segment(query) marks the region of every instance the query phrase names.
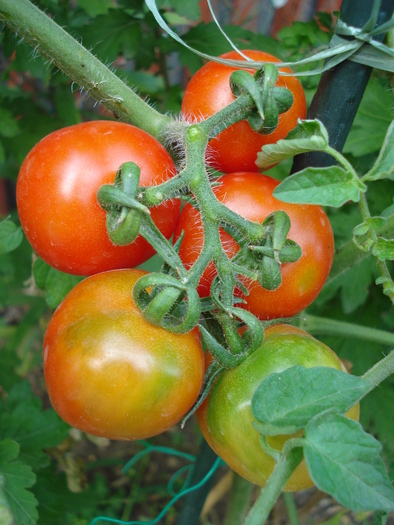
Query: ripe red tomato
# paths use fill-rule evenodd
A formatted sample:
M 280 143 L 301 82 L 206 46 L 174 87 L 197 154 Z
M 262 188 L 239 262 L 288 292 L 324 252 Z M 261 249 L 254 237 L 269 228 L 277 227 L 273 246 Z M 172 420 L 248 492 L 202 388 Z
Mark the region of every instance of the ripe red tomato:
M 238 171 L 258 171 L 256 164 L 257 154 L 265 144 L 272 144 L 285 137 L 296 126 L 298 118 L 306 118 L 306 101 L 304 92 L 301 84 L 295 76 L 279 76 L 275 86 L 289 89 L 293 95 L 294 100 L 293 104 L 289 110 L 279 115 L 279 122 L 277 128 L 270 135 L 263 135 L 254 131 L 246 120 L 233 124 L 210 141 L 210 149 L 208 160 L 214 168 L 225 173 L 230 173 Z M 211 116 L 235 100 L 230 87 L 229 80 L 231 75 L 237 68 L 209 61 L 191 79 L 186 88 L 182 103 L 182 115 L 187 119 L 194 122 Z M 255 61 L 263 61 L 280 62 L 277 58 L 263 51 L 251 50 L 245 50 L 242 52 Z M 233 51 L 220 56 L 223 58 L 244 60 L 237 52 Z M 291 72 L 290 68 L 280 68 L 284 71 Z M 246 69 L 253 74 L 256 70 Z
M 334 253 L 334 238 L 329 220 L 322 208 L 318 206 L 283 203 L 276 199 L 272 194 L 279 181 L 265 175 L 241 172 L 226 175 L 218 179 L 220 185 L 214 188 L 214 192 L 219 201 L 238 214 L 252 221 L 261 223 L 268 215 L 277 210 L 283 210 L 290 216 L 291 227 L 288 237 L 298 243 L 302 250 L 302 256 L 297 262 L 284 264 L 281 266 L 282 283 L 280 287 L 272 291 L 266 290 L 257 282 L 244 278 L 242 280 L 249 290 L 249 296 L 242 296 L 246 301 L 245 307 L 260 319 L 287 317 L 295 315 L 307 307 L 317 296 L 326 280 L 332 265 Z M 199 212 L 188 203 L 182 210 L 174 235 L 174 242 L 185 231 L 179 254 L 185 266 L 189 269 L 197 258 L 203 246 L 203 233 Z M 210 296 L 210 286 L 216 273 L 215 266 L 211 263 L 201 277 L 198 289 L 200 297 Z M 221 237 L 223 247 L 230 258 L 239 250 L 239 246 L 230 235 L 222 230 Z
M 231 370 L 226 370 L 214 383 L 208 397 L 197 411 L 196 415 L 199 426 L 206 440 L 213 450 L 234 470 L 240 475 L 256 484 L 264 486 L 274 467 L 274 460 L 264 452 L 261 446 L 258 433 L 251 424 L 254 420 L 251 409 L 251 399 L 256 389 L 263 379 L 273 373 L 298 365 L 308 368 L 324 366 L 346 371 L 341 362 L 331 349 L 300 329 L 287 325 L 281 324 L 266 329 L 262 345 L 239 366 Z M 303 461 L 296 469 L 288 481 L 285 490 L 294 491 L 306 489 L 313 485 Z M 280 451 L 285 442 L 295 435 L 281 435 L 267 438 L 268 445 Z M 359 405 L 357 404 L 348 411 L 347 416 L 355 420 L 359 420 Z
M 129 246 L 115 246 L 107 236 L 105 211 L 98 204 L 96 194 L 100 185 L 112 183 L 119 165 L 127 161 L 134 161 L 141 169 L 140 186 L 156 185 L 175 175 L 175 167 L 169 154 L 159 142 L 147 133 L 131 125 L 109 121 L 93 121 L 58 130 L 44 138 L 30 151 L 21 167 L 17 183 L 17 206 L 22 226 L 29 241 L 37 254 L 53 267 L 68 273 L 80 275 L 89 275 L 106 270 L 138 266 L 154 254 L 153 248 L 140 236 Z M 180 201 L 176 199 L 151 209 L 152 219 L 168 239 L 172 234 L 179 215 Z
M 127 269 L 100 273 L 83 280 L 67 296 L 55 312 L 48 326 L 44 341 L 44 375 L 50 399 L 57 413 L 71 425 L 85 432 L 112 439 L 127 440 L 142 439 L 162 433 L 178 422 L 193 405 L 201 388 L 204 374 L 204 358 L 197 327 L 187 334 L 176 335 L 147 323 L 133 301 L 132 290 L 136 280 L 146 273 L 139 270 Z

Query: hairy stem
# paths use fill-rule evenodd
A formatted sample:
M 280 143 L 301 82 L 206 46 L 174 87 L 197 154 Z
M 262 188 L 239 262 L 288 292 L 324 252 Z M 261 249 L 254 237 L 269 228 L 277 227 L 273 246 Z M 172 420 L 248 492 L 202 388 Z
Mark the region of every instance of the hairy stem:
M 390 350 L 392 351 L 384 358 L 377 363 L 364 374 L 361 378 L 371 383 L 372 389 L 379 385 L 383 381 L 392 374 L 394 373 L 394 350 Z
M 80 44 L 51 18 L 41 11 L 28 0 L 0 0 L 0 20 L 41 54 L 73 80 L 86 90 L 90 95 L 123 120 L 134 124 L 160 140 L 163 127 L 170 121 L 169 117 L 162 115 L 146 103 L 131 89 L 99 60 Z

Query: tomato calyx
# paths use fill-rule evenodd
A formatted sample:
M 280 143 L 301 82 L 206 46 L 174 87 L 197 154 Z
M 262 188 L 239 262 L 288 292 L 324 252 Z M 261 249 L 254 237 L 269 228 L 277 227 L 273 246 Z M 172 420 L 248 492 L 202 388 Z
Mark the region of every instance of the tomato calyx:
M 106 224 L 108 235 L 113 243 L 120 246 L 124 246 L 130 244 L 135 240 L 139 233 L 142 213 L 150 215 L 149 209 L 138 201 L 135 197 L 139 187 L 140 175 L 140 168 L 134 162 L 126 162 L 121 165 L 116 174 L 113 184 L 106 184 L 101 186 L 97 192 L 97 200 L 101 207 L 107 212 L 106 217 Z
M 195 288 L 184 284 L 179 280 L 173 276 L 160 273 L 151 273 L 140 278 L 136 283 L 133 290 L 133 295 L 134 301 L 147 321 L 156 326 L 160 326 L 173 333 L 187 333 L 197 325 L 201 312 L 199 296 Z M 149 289 L 150 293 L 146 290 Z
M 272 64 L 267 64 L 262 68 L 258 70 L 253 76 L 248 72 L 244 70 L 238 70 L 233 72 L 230 77 L 230 85 L 232 92 L 235 97 L 239 97 L 243 95 L 249 96 L 253 102 L 256 110 L 247 119 L 248 123 L 254 131 L 263 134 L 270 134 L 275 130 L 278 124 L 279 114 L 288 111 L 293 103 L 294 99 L 292 94 L 287 88 L 274 87 L 278 77 L 278 69 Z
M 275 290 L 281 285 L 282 281 L 280 268 L 283 263 L 296 262 L 302 255 L 301 247 L 294 241 L 287 238 L 291 224 L 289 217 L 284 211 L 278 210 L 269 215 L 263 222 L 264 234 L 263 238 L 259 241 L 249 244 L 241 241 L 241 250 L 233 257 L 232 262 L 238 265 L 240 269 L 247 268 L 250 272 L 247 276 L 253 280 L 257 280 L 264 289 L 271 290 Z M 246 275 L 244 270 L 240 271 L 241 274 Z

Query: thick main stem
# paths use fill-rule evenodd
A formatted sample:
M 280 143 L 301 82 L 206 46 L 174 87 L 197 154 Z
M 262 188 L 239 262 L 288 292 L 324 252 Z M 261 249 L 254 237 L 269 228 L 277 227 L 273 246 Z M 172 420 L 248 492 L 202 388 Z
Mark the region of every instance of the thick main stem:
M 0 0 L 0 20 L 27 42 L 37 51 L 87 91 L 91 96 L 124 121 L 134 124 L 160 140 L 163 127 L 170 121 L 169 117 L 160 114 L 145 102 L 99 60 L 80 44 L 51 18 L 41 11 L 28 0 Z

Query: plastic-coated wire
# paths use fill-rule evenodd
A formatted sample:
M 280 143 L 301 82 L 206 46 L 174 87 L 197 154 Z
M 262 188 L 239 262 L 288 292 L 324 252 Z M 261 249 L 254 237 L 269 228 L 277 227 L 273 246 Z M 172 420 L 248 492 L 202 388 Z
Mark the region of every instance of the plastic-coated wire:
M 217 458 L 213 466 L 200 482 L 195 485 L 184 490 L 179 493 L 174 497 L 170 501 L 163 509 L 156 518 L 150 521 L 129 521 L 127 522 L 115 519 L 116 518 L 98 517 L 92 520 L 89 525 L 95 525 L 101 521 L 121 525 L 154 525 L 158 523 L 165 515 L 168 511 L 175 503 L 179 499 L 189 493 L 198 489 L 205 484 L 223 462 L 220 458 Z
M 126 473 L 130 468 L 144 456 L 153 452 L 157 452 L 165 454 L 170 455 L 181 457 L 195 463 L 196 459 L 195 456 L 185 453 L 176 450 L 168 447 L 158 446 L 154 446 L 144 442 L 144 445 L 148 447 L 144 450 L 143 450 L 138 453 L 130 460 L 126 464 L 122 469 L 122 473 Z
M 193 465 L 186 465 L 178 470 L 170 479 L 167 485 L 167 490 L 170 495 L 174 497 L 183 490 L 189 487 L 192 476 L 193 469 Z M 179 491 L 175 491 L 174 486 L 178 480 L 185 472 L 187 473 L 181 489 Z

